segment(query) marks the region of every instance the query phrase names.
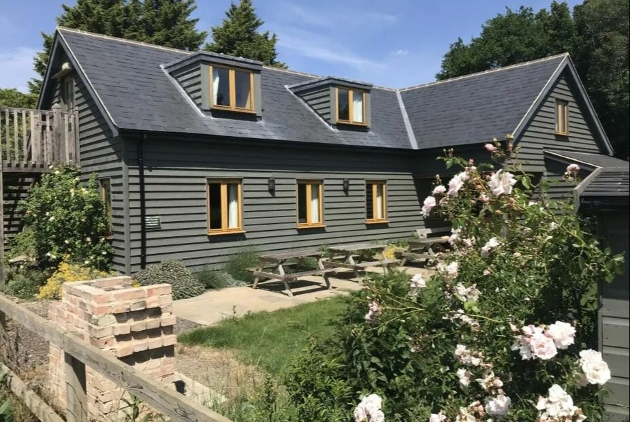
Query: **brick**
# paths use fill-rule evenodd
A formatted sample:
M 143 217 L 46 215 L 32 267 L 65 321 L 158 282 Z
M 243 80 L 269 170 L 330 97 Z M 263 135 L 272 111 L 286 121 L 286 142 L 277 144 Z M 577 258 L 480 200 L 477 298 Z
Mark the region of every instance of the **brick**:
M 113 334 L 116 336 L 127 334 L 130 334 L 131 330 L 131 328 L 129 324 L 115 324 L 117 325 L 113 325 Z
M 132 336 L 133 339 L 136 340 L 145 340 L 149 338 L 147 331 L 141 331 L 137 332 L 134 332 Z
M 131 303 L 130 308 L 131 311 L 138 311 L 143 310 L 147 308 L 147 304 L 146 300 L 139 300 Z
M 134 349 L 133 345 L 129 342 L 128 343 L 120 344 L 116 346 L 115 353 L 116 357 L 120 358 L 132 355 L 134 353 Z
M 160 284 L 162 285 L 157 285 L 144 287 L 145 290 L 146 288 L 147 296 L 152 296 L 171 295 L 172 293 L 172 286 L 169 284 Z
M 87 311 L 93 314 L 93 315 L 100 316 L 111 314 L 113 313 L 113 306 L 109 304 L 102 305 L 98 305 L 88 304 L 87 309 Z
M 161 329 L 150 329 L 152 330 L 147 330 L 145 333 L 150 337 L 152 338 L 161 337 L 162 335 L 163 334 Z
M 101 326 L 107 326 L 117 324 L 117 320 L 115 316 L 110 314 L 111 315 L 106 315 L 101 317 L 97 319 L 94 325 Z
M 172 305 L 172 297 L 169 293 L 168 295 L 161 295 L 159 296 L 160 304 L 161 308 L 163 306 L 167 306 Z
M 115 277 L 100 279 L 95 281 L 94 284 L 95 287 L 103 289 L 103 288 L 107 288 L 123 286 L 124 281 L 132 279 L 129 277 L 123 276 L 121 277 Z
M 144 299 L 146 296 L 146 291 L 142 289 L 124 289 L 126 290 L 121 290 L 113 293 L 113 300 L 118 301 L 125 301 L 139 299 Z
M 177 342 L 177 336 L 175 335 L 165 335 L 167 336 L 163 336 L 163 346 L 168 346 L 175 345 Z
M 112 334 L 111 336 L 100 338 L 92 338 L 90 339 L 90 343 L 94 346 L 102 349 L 106 348 L 110 348 L 114 346 L 115 344 L 115 338 Z
M 148 340 L 148 348 L 150 349 L 154 349 L 161 348 L 163 345 L 163 339 L 162 337 L 158 337 L 156 338 L 152 338 Z
M 87 328 L 89 335 L 93 337 L 98 339 L 106 337 L 109 337 L 114 335 L 114 326 L 108 325 L 110 326 L 99 326 L 89 325 Z
M 94 294 L 91 297 L 91 302 L 95 304 L 107 304 L 111 302 L 113 298 L 113 294 L 110 292 L 104 292 L 100 293 Z
M 156 329 L 160 327 L 161 325 L 161 319 L 159 318 L 152 318 L 154 319 L 150 319 L 146 320 L 146 329 L 149 330 Z
M 98 406 L 99 411 L 105 414 L 108 414 L 117 409 L 114 402 L 109 402 L 105 403 L 99 403 Z
M 160 302 L 160 297 L 158 296 L 151 296 L 146 299 L 146 308 L 157 308 L 161 307 Z
M 162 327 L 171 326 L 176 324 L 176 317 L 173 315 L 169 315 L 171 316 L 163 316 L 161 319 L 161 325 Z
M 139 322 L 134 322 L 130 324 L 130 328 L 131 332 L 135 333 L 139 332 L 144 331 L 146 330 L 147 326 L 146 322 L 142 321 L 137 321 Z
M 121 314 L 127 312 L 129 312 L 131 307 L 129 302 L 122 302 L 118 303 L 119 302 L 112 304 L 113 308 L 113 313 L 116 314 Z
M 173 306 L 171 305 L 166 305 L 168 306 L 163 306 L 161 307 L 161 311 L 163 315 L 167 315 L 172 314 L 173 308 Z
M 144 340 L 139 340 L 141 341 L 136 341 L 133 343 L 133 347 L 134 353 L 144 351 L 148 349 L 148 341 Z

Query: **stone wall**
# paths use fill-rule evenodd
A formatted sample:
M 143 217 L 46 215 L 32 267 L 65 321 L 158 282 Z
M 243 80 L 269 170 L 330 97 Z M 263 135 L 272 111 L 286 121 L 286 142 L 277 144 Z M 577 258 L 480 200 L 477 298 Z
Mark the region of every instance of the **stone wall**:
M 92 281 L 68 283 L 63 285 L 62 301 L 50 305 L 49 312 L 50 320 L 104 351 L 110 352 L 121 360 L 164 383 L 171 385 L 176 381 L 174 352 L 176 340 L 173 330 L 176 318 L 172 313 L 171 285 L 166 284 L 143 287 L 133 287 L 131 277 L 116 277 Z M 119 420 L 127 407 L 128 395 L 113 382 L 86 365 L 86 388 L 89 417 L 94 420 Z M 64 367 L 64 352 L 51 344 L 49 376 L 52 395 L 58 398 L 58 405 L 65 410 L 66 389 Z

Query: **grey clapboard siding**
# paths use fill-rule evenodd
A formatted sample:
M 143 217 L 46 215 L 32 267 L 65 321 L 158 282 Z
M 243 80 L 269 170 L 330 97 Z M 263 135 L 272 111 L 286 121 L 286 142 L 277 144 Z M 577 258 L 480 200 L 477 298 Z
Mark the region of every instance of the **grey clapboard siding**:
M 600 347 L 611 370 L 613 377 L 608 386 L 612 393 L 606 400 L 608 413 L 605 420 L 612 422 L 622 422 L 630 420 L 630 414 L 628 410 L 630 389 L 629 388 L 628 364 L 629 352 L 629 313 L 628 309 L 629 291 L 628 277 L 629 265 L 627 257 L 625 263 L 625 274 L 619 276 L 611 283 L 602 282 L 600 292 L 600 299 L 602 304 L 600 312 Z M 613 251 L 617 253 L 625 251 L 627 256 L 629 234 L 628 209 L 624 208 L 618 211 L 604 214 L 600 216 L 604 237 Z
M 189 266 L 219 265 L 244 248 L 254 248 L 261 251 L 275 251 L 301 247 L 313 247 L 342 242 L 389 240 L 409 237 L 422 223 L 419 203 L 406 155 L 318 148 L 268 147 L 229 140 L 175 142 L 171 139 L 150 137 L 144 144 L 146 208 L 146 216 L 161 216 L 162 230 L 147 231 L 147 264 L 155 263 L 168 258 L 180 258 Z M 245 234 L 229 236 L 207 236 L 206 178 L 241 178 L 243 182 L 243 209 Z M 324 180 L 324 215 L 325 229 L 296 229 L 296 180 Z M 134 150 L 129 151 L 129 181 L 132 273 L 140 268 L 140 211 L 138 173 Z M 389 225 L 365 225 L 365 180 L 387 180 Z M 274 177 L 276 181 L 275 194 L 268 192 L 268 177 Z M 343 190 L 343 181 L 346 177 L 351 182 L 347 197 Z M 134 145 L 136 140 L 125 138 L 125 144 Z
M 195 63 L 175 71 L 171 74 L 179 83 L 183 89 L 198 107 L 202 107 L 202 101 L 201 68 L 200 63 Z
M 562 200 L 573 201 L 574 194 L 573 192 L 578 183 L 565 180 L 563 176 L 566 171 L 567 165 L 563 163 L 547 158 L 544 159 L 545 167 L 544 176 L 548 184 L 548 188 L 547 195 L 549 199 L 556 200 Z M 590 172 L 583 170 L 578 174 L 578 178 L 583 180 Z
M 524 131 L 519 143 L 520 149 L 519 158 L 528 164 L 524 167 L 529 171 L 540 172 L 544 171 L 543 149 L 599 153 L 603 151 L 599 146 L 593 135 L 595 132 L 593 124 L 586 120 L 586 109 L 582 103 L 576 101 L 577 91 L 567 80 L 564 76 L 557 80 L 555 85 L 550 91 L 540 108 L 534 115 Z M 556 136 L 556 99 L 569 102 L 569 136 Z
M 324 86 L 305 91 L 298 94 L 318 115 L 328 123 L 331 123 L 331 115 L 333 107 L 331 103 L 332 96 L 331 94 L 331 86 Z
M 75 78 L 75 102 L 79 115 L 79 136 L 81 167 L 83 173 L 86 177 L 92 173 L 97 173 L 99 178 L 111 178 L 113 225 L 113 238 L 112 245 L 114 249 L 113 265 L 117 271 L 124 272 L 125 251 L 124 238 L 124 205 L 123 201 L 124 185 L 122 174 L 122 145 L 121 138 L 113 136 L 103 116 L 80 78 Z

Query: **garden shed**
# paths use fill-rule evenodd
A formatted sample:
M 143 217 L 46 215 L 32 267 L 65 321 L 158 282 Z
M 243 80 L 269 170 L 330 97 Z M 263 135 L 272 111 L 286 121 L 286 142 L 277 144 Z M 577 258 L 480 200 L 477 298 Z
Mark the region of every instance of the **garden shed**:
M 612 378 L 608 385 L 611 393 L 607 399 L 607 413 L 603 421 L 616 422 L 626 422 L 630 420 L 629 405 L 629 309 L 629 275 L 628 271 L 629 231 L 628 213 L 629 209 L 629 173 L 628 162 L 608 158 L 606 163 L 591 163 L 599 167 L 581 182 L 575 190 L 575 199 L 581 213 L 596 217 L 600 236 L 613 253 L 625 253 L 625 273 L 616 277 L 612 283 L 602 282 L 599 291 L 600 301 L 599 328 L 599 346 L 612 372 Z M 588 156 L 581 159 L 588 160 Z

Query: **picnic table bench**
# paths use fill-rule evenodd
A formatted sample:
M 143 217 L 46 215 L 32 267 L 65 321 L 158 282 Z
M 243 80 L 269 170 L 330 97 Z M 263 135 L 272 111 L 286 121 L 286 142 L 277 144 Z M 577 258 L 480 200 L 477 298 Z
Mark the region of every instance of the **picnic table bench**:
M 451 227 L 446 226 L 442 227 L 419 229 L 417 230 L 418 238 L 408 240 L 409 245 L 406 251 L 400 253 L 402 260 L 400 265 L 405 265 L 406 261 L 417 260 L 423 260 L 427 263 L 436 258 L 439 253 L 443 253 L 447 251 L 446 246 L 449 242 L 449 238 L 451 233 Z
M 288 296 L 293 297 L 289 283 L 305 276 L 323 276 L 328 289 L 332 288 L 330 281 L 327 274 L 336 271 L 340 268 L 325 267 L 323 261 L 323 251 L 314 249 L 303 249 L 284 252 L 266 254 L 259 256 L 259 265 L 255 268 L 247 269 L 252 273 L 255 278 L 252 288 L 256 289 L 261 279 L 266 278 L 272 281 L 281 281 L 284 285 L 287 292 Z M 297 260 L 298 263 L 308 257 L 313 257 L 318 258 L 318 269 L 286 274 L 284 266 L 288 260 Z
M 356 277 L 360 277 L 359 271 L 371 266 L 382 266 L 386 273 L 390 265 L 398 263 L 399 259 L 386 259 L 383 253 L 387 245 L 383 244 L 358 243 L 350 244 L 329 246 L 328 250 L 339 257 L 343 262 L 334 259 L 326 262 L 326 265 L 333 266 L 340 268 L 352 269 Z M 358 262 L 354 258 L 359 253 L 368 250 L 375 250 L 380 259 L 374 261 L 370 260 Z

